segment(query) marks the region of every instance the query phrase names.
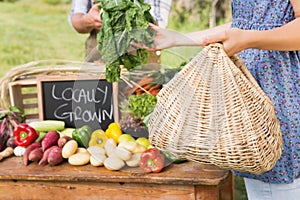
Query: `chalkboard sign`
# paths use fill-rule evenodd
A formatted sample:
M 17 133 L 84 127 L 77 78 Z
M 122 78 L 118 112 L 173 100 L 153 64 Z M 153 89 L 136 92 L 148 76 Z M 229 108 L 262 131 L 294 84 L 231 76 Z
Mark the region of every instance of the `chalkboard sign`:
M 102 78 L 90 77 L 41 77 L 37 80 L 39 112 L 39 118 L 42 120 L 48 120 L 52 119 L 65 121 L 66 127 L 74 128 L 78 128 L 84 125 L 89 125 L 93 130 L 100 129 L 106 130 L 108 126 L 111 122 L 118 121 L 118 90 L 117 83 L 111 83 Z

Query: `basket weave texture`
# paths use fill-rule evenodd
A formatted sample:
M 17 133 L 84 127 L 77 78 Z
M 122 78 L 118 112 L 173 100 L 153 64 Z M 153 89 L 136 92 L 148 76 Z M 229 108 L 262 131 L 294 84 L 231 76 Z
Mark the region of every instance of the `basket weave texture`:
M 202 163 L 215 165 L 221 168 L 257 174 L 260 174 L 271 169 L 279 158 L 282 150 L 282 138 L 279 123 L 276 117 L 273 105 L 269 98 L 261 89 L 255 80 L 245 66 L 237 56 L 228 57 L 221 44 L 216 43 L 206 47 L 193 59 L 170 81 L 165 85 L 158 95 L 158 102 L 150 118 L 149 125 L 149 139 L 152 145 L 160 149 L 168 152 L 181 159 L 185 159 Z

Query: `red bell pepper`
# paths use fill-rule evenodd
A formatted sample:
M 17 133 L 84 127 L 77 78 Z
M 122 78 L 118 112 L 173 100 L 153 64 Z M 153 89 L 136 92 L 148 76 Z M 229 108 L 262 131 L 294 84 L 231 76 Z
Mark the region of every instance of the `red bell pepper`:
M 24 123 L 18 124 L 14 131 L 14 142 L 17 146 L 21 146 L 26 147 L 30 145 L 32 143 L 38 138 L 39 134 L 35 129 Z
M 164 156 L 158 149 L 154 148 L 149 148 L 151 149 L 148 149 L 141 154 L 140 167 L 146 172 L 154 172 L 156 173 L 161 172 L 164 166 Z

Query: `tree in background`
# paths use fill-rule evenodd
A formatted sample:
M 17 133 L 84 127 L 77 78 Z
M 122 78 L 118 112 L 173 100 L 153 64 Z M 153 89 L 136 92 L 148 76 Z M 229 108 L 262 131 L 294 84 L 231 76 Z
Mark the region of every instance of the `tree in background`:
M 171 15 L 172 18 L 177 20 L 179 22 L 175 26 L 179 29 L 180 24 L 187 23 L 191 23 L 195 26 L 198 24 L 204 25 L 206 27 L 212 27 L 219 23 L 230 20 L 231 13 L 230 4 L 230 0 L 173 0 L 173 9 Z

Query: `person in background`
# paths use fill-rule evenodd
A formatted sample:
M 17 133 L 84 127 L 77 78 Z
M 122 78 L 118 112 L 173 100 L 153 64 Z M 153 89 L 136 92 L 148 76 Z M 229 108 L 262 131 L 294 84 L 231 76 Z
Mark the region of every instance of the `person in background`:
M 98 4 L 93 3 L 93 0 L 72 0 L 72 7 L 69 16 L 69 22 L 74 29 L 79 33 L 84 34 L 90 34 L 86 41 L 86 62 L 93 62 L 102 59 L 96 47 L 97 45 L 97 34 L 101 27 L 102 23 L 100 17 L 100 12 L 101 12 L 98 8 Z M 172 0 L 145 0 L 145 3 L 151 4 L 151 8 L 150 12 L 154 18 L 157 22 L 158 26 L 165 28 L 167 27 L 169 14 L 171 8 Z
M 232 22 L 228 24 L 224 24 L 210 29 L 202 30 L 190 33 L 181 34 L 174 31 L 161 28 L 151 24 L 150 25 L 157 33 L 154 39 L 156 46 L 153 50 L 164 49 L 175 46 L 188 46 L 197 45 L 204 46 L 217 42 L 222 43 L 225 51 L 229 56 L 237 54 L 244 63 L 265 93 L 270 97 L 274 105 L 277 117 L 280 123 L 283 140 L 283 149 L 281 157 L 276 164 L 271 170 L 260 175 L 256 175 L 248 173 L 232 172 L 237 176 L 244 177 L 245 184 L 249 200 L 264 200 L 268 199 L 277 200 L 288 199 L 286 200 L 299 199 L 300 195 L 300 50 L 300 1 L 294 0 L 234 0 L 231 2 L 232 10 Z

